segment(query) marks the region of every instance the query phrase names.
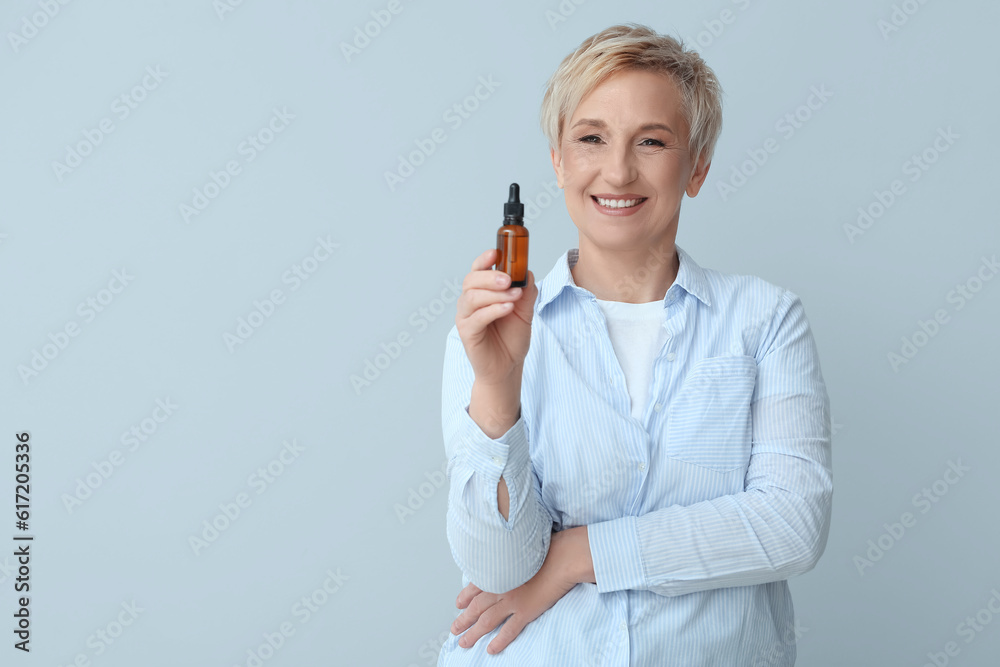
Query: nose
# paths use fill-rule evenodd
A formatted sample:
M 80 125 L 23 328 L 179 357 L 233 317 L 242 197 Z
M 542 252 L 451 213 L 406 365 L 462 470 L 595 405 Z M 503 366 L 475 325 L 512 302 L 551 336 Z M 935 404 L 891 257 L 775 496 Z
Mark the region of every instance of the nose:
M 616 147 L 606 152 L 605 163 L 602 170 L 604 178 L 611 187 L 622 187 L 637 179 L 637 170 L 635 156 L 627 142 L 623 142 Z

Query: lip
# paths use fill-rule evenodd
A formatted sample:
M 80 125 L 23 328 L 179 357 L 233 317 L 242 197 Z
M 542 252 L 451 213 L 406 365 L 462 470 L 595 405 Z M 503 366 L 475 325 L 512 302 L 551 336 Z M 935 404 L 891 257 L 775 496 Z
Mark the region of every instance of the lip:
M 648 201 L 648 197 L 644 198 L 640 195 L 630 193 L 625 195 L 615 195 L 599 194 L 590 196 L 593 205 L 597 211 L 605 215 L 614 216 L 628 216 L 637 213 L 644 205 Z M 612 208 L 603 206 L 597 201 L 596 197 L 608 199 L 644 199 L 638 204 L 628 208 Z

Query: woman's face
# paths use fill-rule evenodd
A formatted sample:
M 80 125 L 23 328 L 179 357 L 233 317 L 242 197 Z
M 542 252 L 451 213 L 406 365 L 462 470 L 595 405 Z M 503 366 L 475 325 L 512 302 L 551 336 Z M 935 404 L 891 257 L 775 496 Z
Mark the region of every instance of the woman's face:
M 564 126 L 560 149 L 551 153 L 558 180 L 564 189 L 567 208 L 581 235 L 597 246 L 627 250 L 675 239 L 683 193 L 695 197 L 706 177 L 709 165 L 703 164 L 696 169 L 688 150 L 688 128 L 683 118 L 681 97 L 674 83 L 667 75 L 644 71 L 625 71 L 613 75 L 587 95 Z

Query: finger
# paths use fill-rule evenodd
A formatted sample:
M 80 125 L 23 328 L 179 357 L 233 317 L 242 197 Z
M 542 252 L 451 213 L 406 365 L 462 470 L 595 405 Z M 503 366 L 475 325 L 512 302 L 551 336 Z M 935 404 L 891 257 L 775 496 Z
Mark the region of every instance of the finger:
M 474 585 L 475 584 L 469 583 L 458 595 L 456 602 L 456 606 L 463 609 L 470 603 L 472 599 L 476 597 L 476 596 L 483 591 Z
M 473 646 L 482 637 L 492 631 L 503 622 L 512 612 L 505 605 L 499 604 L 494 604 L 482 613 L 476 622 L 462 637 L 459 641 L 459 645 L 465 648 Z
M 487 647 L 487 653 L 492 654 L 497 654 L 506 648 L 521 632 L 526 625 L 520 620 L 521 616 L 514 613 L 506 622 L 494 638 Z
M 481 253 L 473 262 L 470 268 L 470 271 L 474 272 L 492 268 L 496 261 L 498 252 L 496 248 L 492 248 Z
M 511 293 L 501 293 L 497 298 L 496 302 L 474 308 L 460 303 L 456 321 L 460 334 L 465 341 L 477 341 L 482 332 L 494 321 L 509 314 L 513 311 L 516 300 L 520 298 L 523 292 L 519 291 Z
M 467 317 L 477 309 L 503 299 L 508 295 L 520 296 L 521 290 L 514 294 L 510 286 L 511 280 L 509 275 L 502 271 L 493 271 L 483 270 L 468 274 L 463 281 L 462 290 L 457 303 L 457 318 Z
M 492 270 L 499 258 L 499 252 L 496 248 L 492 248 L 480 254 L 473 262 L 470 268 L 472 272 L 476 272 L 484 270 Z
M 493 268 L 496 260 L 496 249 L 483 252 L 473 263 L 470 271 L 465 277 L 462 284 L 463 290 L 478 288 L 506 288 L 511 281 L 509 276 L 506 272 Z
M 498 258 L 496 248 L 484 252 L 473 261 L 470 272 L 463 282 L 463 290 L 470 288 L 500 285 L 501 289 L 506 287 L 511 281 L 510 277 L 506 272 L 493 268 Z M 534 282 L 534 274 L 528 269 L 527 276 L 528 282 L 525 287 L 530 287 Z
M 498 288 L 472 288 L 465 291 L 459 299 L 456 308 L 457 319 L 467 318 L 480 309 L 492 305 L 520 299 L 524 292 L 524 288 Z
M 458 319 L 467 317 L 478 308 L 496 301 L 495 293 L 502 292 L 510 287 L 511 277 L 502 271 L 491 268 L 496 259 L 496 250 L 492 249 L 482 253 L 472 264 L 471 271 L 463 279 L 462 290 L 457 303 Z
M 455 619 L 452 625 L 452 634 L 460 634 L 477 622 L 481 614 L 499 599 L 498 595 L 487 593 L 480 593 L 470 602 L 467 609 Z

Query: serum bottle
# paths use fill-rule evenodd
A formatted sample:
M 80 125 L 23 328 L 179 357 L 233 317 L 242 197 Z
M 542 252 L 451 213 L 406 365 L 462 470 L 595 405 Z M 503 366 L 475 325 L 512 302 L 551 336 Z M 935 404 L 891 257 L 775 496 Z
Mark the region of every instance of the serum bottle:
M 509 193 L 509 200 L 504 206 L 504 223 L 497 232 L 497 243 L 498 257 L 495 268 L 508 274 L 511 278 L 510 287 L 524 287 L 527 283 L 528 259 L 528 231 L 523 224 L 524 206 L 519 200 L 519 187 L 518 183 L 511 183 Z

